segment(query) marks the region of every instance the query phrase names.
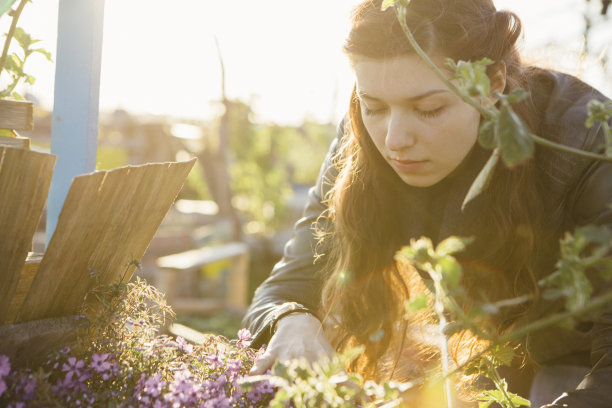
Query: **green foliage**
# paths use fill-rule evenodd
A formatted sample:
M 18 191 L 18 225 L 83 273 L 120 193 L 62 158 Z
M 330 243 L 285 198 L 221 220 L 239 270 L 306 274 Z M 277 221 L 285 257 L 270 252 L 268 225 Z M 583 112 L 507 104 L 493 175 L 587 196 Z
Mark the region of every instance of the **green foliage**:
M 495 148 L 491 156 L 470 187 L 462 204 L 462 211 L 467 204 L 482 192 L 486 189 L 492 179 L 494 172 L 494 170 L 499 160 L 501 152 L 500 148 Z
M 502 379 L 502 389 L 488 391 L 484 391 L 481 398 L 479 398 L 479 408 L 488 408 L 492 403 L 496 403 L 503 408 L 517 408 L 523 406 L 531 407 L 531 403 L 527 399 L 523 398 L 516 394 L 512 393 L 507 390 L 507 383 Z
M 382 401 L 394 401 L 399 404 L 400 394 L 414 388 L 418 383 L 410 383 L 387 382 L 379 384 L 369 381 L 365 383 L 359 375 L 345 372 L 344 367 L 364 351 L 362 347 L 348 350 L 342 354 L 337 354 L 330 358 L 324 358 L 312 364 L 303 359 L 283 363 L 277 362 L 272 369 L 271 374 L 242 379 L 241 385 L 249 387 L 263 381 L 268 381 L 278 387 L 278 391 L 270 403 L 270 408 L 284 408 L 290 405 L 302 408 L 351 408 L 357 406 L 372 408 Z
M 588 108 L 589 116 L 585 124 L 588 127 L 592 127 L 596 121 L 600 121 L 604 130 L 605 140 L 605 155 L 608 157 L 612 157 L 612 129 L 610 128 L 609 121 L 612 116 L 612 101 L 603 102 L 596 100 L 589 101 Z
M 587 226 L 579 228 L 572 234 L 567 233 L 561 242 L 561 257 L 556 266 L 556 271 L 540 281 L 539 285 L 545 289 L 541 295 L 546 299 L 554 300 L 565 297 L 565 308 L 570 311 L 576 311 L 586 306 L 590 299 L 593 288 L 586 272 L 593 271 L 599 273 L 603 279 L 612 279 L 612 260 L 607 256 L 612 249 L 612 232 L 604 227 Z
M 9 75 L 10 82 L 0 93 L 0 98 L 12 97 L 16 99 L 24 99 L 21 95 L 14 90 L 22 82 L 31 85 L 35 84 L 35 78 L 27 73 L 25 70 L 26 61 L 34 54 L 39 54 L 44 56 L 48 61 L 52 62 L 51 54 L 43 48 L 34 48 L 32 47 L 41 40 L 34 39 L 20 27 L 16 27 L 13 33 L 13 37 L 16 41 L 20 48 L 20 52 L 15 52 L 8 54 L 4 65 L 1 70 Z M 6 36 L 5 40 L 10 42 L 11 38 Z
M 231 153 L 230 170 L 235 205 L 237 209 L 247 214 L 250 220 L 258 224 L 260 231 L 273 230 L 284 222 L 288 209 L 287 204 L 294 184 L 302 184 L 311 185 L 315 183 L 321 163 L 327 151 L 330 142 L 335 135 L 335 126 L 306 122 L 300 127 L 295 127 L 272 125 L 257 125 L 251 122 L 249 105 L 239 101 L 233 101 L 229 119 L 230 149 Z
M 488 97 L 490 93 L 490 80 L 486 72 L 487 67 L 493 63 L 493 61 L 487 58 L 475 62 L 459 61 L 456 63 L 451 59 L 447 59 L 447 65 L 455 72 L 454 79 L 458 82 L 460 89 L 463 89 L 469 95 L 473 97 Z
M 0 16 L 1 16 L 8 11 L 15 2 L 17 0 L 1 0 L 0 3 Z
M 434 285 L 428 285 L 434 298 L 433 306 L 428 300 L 429 295 L 419 297 L 406 304 L 407 316 L 418 310 L 430 309 L 429 314 L 437 315 L 441 334 L 447 336 L 461 330 L 468 329 L 480 339 L 489 342 L 490 346 L 472 357 L 460 367 L 465 375 L 478 375 L 491 379 L 495 385 L 495 390 L 478 390 L 479 407 L 488 407 L 494 402 L 505 408 L 529 406 L 529 401 L 508 391 L 506 381 L 499 376 L 498 367 L 511 365 L 514 357 L 514 345 L 523 340 L 527 334 L 557 324 L 564 324 L 572 317 L 598 311 L 612 301 L 612 296 L 606 295 L 591 301 L 592 286 L 588 273 L 597 274 L 603 280 L 612 279 L 612 260 L 609 255 L 612 251 L 612 232 L 606 227 L 587 226 L 578 229 L 572 234 L 567 233 L 560 243 L 561 255 L 555 272 L 538 283 L 543 287 L 542 296 L 551 300 L 564 299 L 566 310 L 543 317 L 524 326 L 516 326 L 508 333 L 500 334 L 490 321 L 490 316 L 499 314 L 502 308 L 520 305 L 532 299 L 531 294 L 492 302 L 485 297 L 481 299 L 466 299 L 466 292 L 461 285 L 461 267 L 452 255 L 463 250 L 470 241 L 465 239 L 451 237 L 443 241 L 434 249 L 431 240 L 423 238 L 412 240 L 409 247 L 402 248 L 395 257 L 398 261 L 407 263 L 429 274 Z M 459 304 L 471 304 L 471 308 L 465 311 Z M 445 318 L 450 318 L 451 323 L 447 324 Z

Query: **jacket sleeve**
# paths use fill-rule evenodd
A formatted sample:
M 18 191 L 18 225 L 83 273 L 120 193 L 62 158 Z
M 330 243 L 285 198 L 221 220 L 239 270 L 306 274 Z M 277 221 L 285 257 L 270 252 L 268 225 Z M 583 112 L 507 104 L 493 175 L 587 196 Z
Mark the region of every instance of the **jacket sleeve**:
M 592 368 L 576 389 L 565 393 L 553 403 L 545 407 L 557 408 L 561 407 L 574 408 L 588 407 L 593 408 L 607 408 L 612 407 L 612 307 L 608 307 L 593 322 L 593 326 L 591 330 L 591 360 Z M 573 192 L 573 200 L 572 214 L 574 218 L 573 222 L 576 226 L 592 224 L 612 228 L 612 163 L 598 161 L 594 161 L 586 169 Z M 611 281 L 604 284 L 596 289 L 598 295 L 612 289 Z M 603 132 L 600 131 L 598 139 L 601 147 Z
M 326 208 L 323 199 L 332 186 L 337 174 L 333 161 L 344 126 L 342 121 L 338 127 L 338 135 L 332 143 L 330 149 L 322 166 L 315 186 L 310 189 L 308 195 L 308 200 L 301 219 L 295 224 L 292 238 L 285 245 L 283 258 L 276 264 L 270 275 L 258 288 L 243 320 L 243 326 L 248 328 L 253 334 L 252 347 L 257 348 L 269 341 L 272 334 L 272 327 L 275 321 L 276 315 L 282 305 L 287 302 L 297 302 L 315 315 L 320 303 L 321 280 L 317 273 L 323 263 L 323 259 L 315 260 L 315 248 L 317 241 L 314 235 L 313 224 Z

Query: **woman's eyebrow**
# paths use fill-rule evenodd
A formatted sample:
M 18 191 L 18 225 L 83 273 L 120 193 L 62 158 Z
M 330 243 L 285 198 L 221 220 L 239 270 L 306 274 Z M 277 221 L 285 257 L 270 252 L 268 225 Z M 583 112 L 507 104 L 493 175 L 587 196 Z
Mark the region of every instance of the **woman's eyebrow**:
M 412 96 L 405 99 L 406 102 L 412 102 L 417 101 L 436 94 L 450 92 L 449 90 L 445 89 L 433 89 L 418 95 Z M 356 95 L 361 99 L 366 99 L 374 101 L 380 101 L 380 99 L 370 95 L 366 92 L 358 90 Z

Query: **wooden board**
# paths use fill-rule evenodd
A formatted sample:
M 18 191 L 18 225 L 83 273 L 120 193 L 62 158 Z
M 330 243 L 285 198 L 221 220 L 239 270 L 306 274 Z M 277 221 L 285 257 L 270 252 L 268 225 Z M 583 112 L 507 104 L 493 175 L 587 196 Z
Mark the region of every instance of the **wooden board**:
M 27 256 L 32 247 L 32 240 L 42 213 L 49 189 L 54 165 L 56 158 L 52 155 L 25 150 L 6 147 L 0 147 L 0 324 L 6 320 L 11 300 L 18 283 Z
M 40 367 L 49 357 L 50 352 L 60 350 L 64 347 L 76 344 L 78 337 L 87 334 L 88 323 L 86 319 L 81 319 L 77 316 L 64 316 L 66 317 L 39 320 L 20 324 L 0 326 L 0 353 L 9 356 L 11 363 L 11 368 L 29 367 L 34 368 Z
M 40 265 L 43 255 L 39 253 L 29 253 L 27 257 L 16 288 L 13 294 L 11 302 L 5 323 L 6 324 L 12 324 L 20 308 L 36 274 Z
M 3 99 L 0 102 L 0 128 L 4 129 L 23 130 L 33 130 L 33 103 L 28 101 L 22 101 Z
M 134 260 L 140 260 L 161 222 L 180 190 L 189 172 L 195 163 L 194 159 L 186 162 L 149 164 L 141 166 L 129 166 L 109 171 L 103 171 L 76 177 L 73 182 L 62 209 L 55 232 L 51 239 L 36 276 L 15 321 L 20 322 L 76 314 L 85 295 L 95 283 L 89 272 L 95 270 L 101 282 L 128 281 L 135 269 Z
M 5 147 L 10 147 L 14 148 L 30 150 L 30 139 L 25 137 L 17 136 L 14 137 L 0 136 L 0 146 Z

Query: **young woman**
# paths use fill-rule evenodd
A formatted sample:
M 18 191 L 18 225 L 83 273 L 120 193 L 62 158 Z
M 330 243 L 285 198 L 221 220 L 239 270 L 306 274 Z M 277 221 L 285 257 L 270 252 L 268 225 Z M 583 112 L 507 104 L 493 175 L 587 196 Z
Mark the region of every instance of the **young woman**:
M 263 373 L 274 361 L 304 356 L 311 360 L 351 343 L 366 345 L 361 368 L 376 375 L 381 359 L 406 331 L 397 330 L 404 302 L 410 293 L 409 285 L 394 259 L 394 253 L 413 238 L 429 236 L 434 244 L 451 235 L 475 238 L 465 251 L 457 256 L 464 268 L 463 283 L 473 298 L 503 299 L 530 293 L 534 299 L 530 304 L 504 310 L 494 321 L 501 330 L 559 308 L 539 297 L 537 281 L 551 273 L 559 254 L 559 239 L 564 232 L 588 224 L 612 226 L 612 165 L 538 146 L 532 159 L 511 169 L 499 164 L 486 191 L 461 209 L 466 192 L 492 152 L 477 144 L 480 114 L 451 91 L 415 53 L 401 29 L 394 10 L 381 11 L 381 0 L 366 0 L 354 10 L 352 29 L 344 46 L 356 73 L 356 83 L 347 118 L 339 129 L 316 186 L 312 188 L 303 218 L 296 223 L 294 237 L 286 244 L 285 255 L 258 290 L 244 321 L 255 335 L 253 346 L 268 343 L 267 350 L 252 372 Z M 406 20 L 418 43 L 441 68 L 447 59 L 473 61 L 487 57 L 495 62 L 487 70 L 492 91 L 507 93 L 519 87 L 530 91 L 530 97 L 512 106 L 534 133 L 555 142 L 598 153 L 605 142 L 602 127 L 585 128 L 588 100 L 607 98 L 570 75 L 523 65 L 515 45 L 521 31 L 520 19 L 511 12 L 496 10 L 491 0 L 411 0 Z M 555 407 L 612 407 L 612 314 L 603 313 L 596 321 L 584 322 L 573 328 L 553 328 L 529 336 L 523 346 L 525 354 L 538 368 L 531 396 L 534 406 L 550 403 Z M 338 338 L 327 339 L 320 322 L 332 315 L 338 326 Z M 514 387 L 527 397 L 531 379 L 524 390 Z

